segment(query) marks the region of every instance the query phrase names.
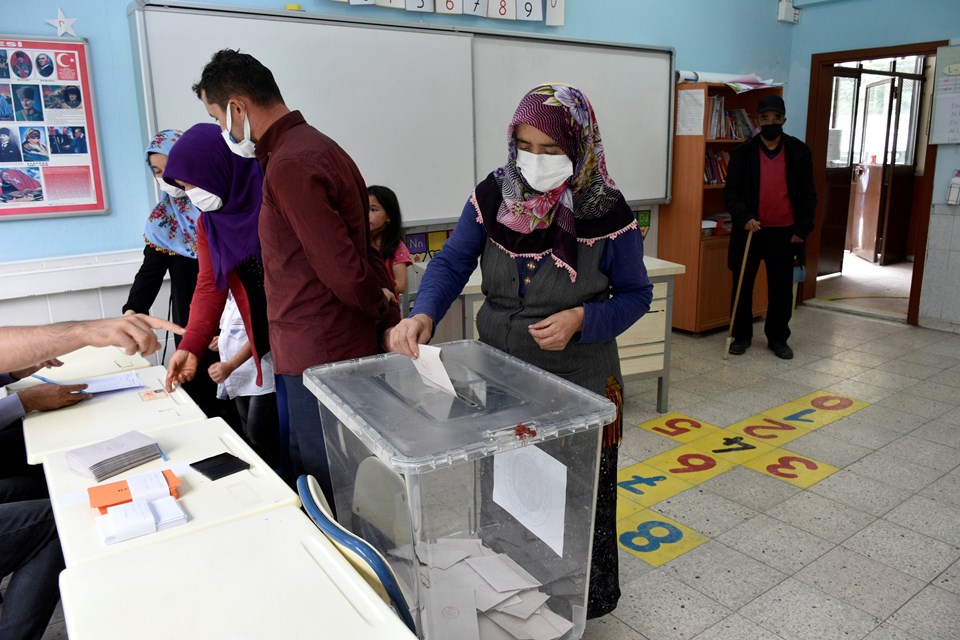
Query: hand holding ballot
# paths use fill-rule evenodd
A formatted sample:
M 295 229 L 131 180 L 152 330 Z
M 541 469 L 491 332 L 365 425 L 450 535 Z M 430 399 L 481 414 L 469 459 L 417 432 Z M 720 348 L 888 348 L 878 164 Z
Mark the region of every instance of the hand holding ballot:
M 75 384 L 63 385 L 46 383 L 25 388 L 17 392 L 25 414 L 35 411 L 49 411 L 71 406 L 92 397 L 92 393 L 85 393 L 86 384 Z
M 402 320 L 396 325 L 385 332 L 383 342 L 387 351 L 401 353 L 416 359 L 419 355 L 419 345 L 428 343 L 433 331 L 433 321 L 431 317 L 425 314 L 417 314 Z

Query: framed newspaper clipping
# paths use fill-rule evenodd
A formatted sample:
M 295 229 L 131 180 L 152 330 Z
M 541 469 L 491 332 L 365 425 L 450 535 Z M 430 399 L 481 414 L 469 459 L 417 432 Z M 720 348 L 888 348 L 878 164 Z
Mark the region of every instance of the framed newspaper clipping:
M 88 49 L 85 40 L 0 35 L 0 220 L 99 214 L 107 213 L 106 193 L 97 131 Z

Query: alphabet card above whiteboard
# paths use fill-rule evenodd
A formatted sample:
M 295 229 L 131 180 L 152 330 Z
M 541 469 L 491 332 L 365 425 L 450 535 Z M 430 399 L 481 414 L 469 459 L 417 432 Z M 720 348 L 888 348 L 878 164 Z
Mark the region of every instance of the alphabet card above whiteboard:
M 937 52 L 934 93 L 934 105 L 930 138 L 930 144 L 955 144 L 960 143 L 960 46 L 938 47 Z
M 565 0 L 348 0 L 349 6 L 364 6 L 375 5 L 379 7 L 405 9 L 406 11 L 445 14 L 462 14 L 501 20 L 516 20 L 542 22 L 548 26 L 564 26 Z M 347 0 L 330 0 L 342 3 Z

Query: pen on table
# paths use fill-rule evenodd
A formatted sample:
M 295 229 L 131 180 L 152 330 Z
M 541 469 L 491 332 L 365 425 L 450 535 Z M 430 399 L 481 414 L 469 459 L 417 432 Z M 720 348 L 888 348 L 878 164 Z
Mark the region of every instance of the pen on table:
M 37 374 L 33 374 L 30 376 L 41 381 L 45 383 L 52 384 L 56 384 L 58 385 L 61 384 L 53 380 Z

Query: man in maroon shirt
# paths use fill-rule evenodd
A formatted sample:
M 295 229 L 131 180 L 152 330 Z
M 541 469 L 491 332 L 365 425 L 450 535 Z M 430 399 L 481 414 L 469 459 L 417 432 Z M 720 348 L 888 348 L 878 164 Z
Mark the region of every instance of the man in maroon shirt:
M 316 476 L 332 506 L 333 499 L 317 399 L 303 386 L 302 373 L 308 367 L 378 353 L 381 331 L 399 321 L 399 310 L 383 260 L 370 245 L 368 217 L 369 200 L 364 180 L 350 156 L 331 139 L 307 124 L 299 111 L 291 111 L 285 104 L 271 72 L 252 56 L 225 48 L 213 55 L 193 89 L 223 130 L 224 137 L 234 154 L 258 159 L 264 171 L 263 194 L 259 223 L 273 365 L 278 377 L 278 401 L 285 402 L 289 418 L 290 471 L 295 475 L 308 472 Z
M 794 353 L 787 343 L 790 333 L 789 325 L 793 307 L 792 279 L 794 256 L 802 254 L 804 240 L 813 229 L 816 195 L 810 150 L 805 143 L 782 132 L 782 126 L 786 122 L 784 101 L 778 95 L 768 95 L 761 98 L 758 105 L 759 134 L 738 147 L 731 153 L 724 195 L 725 204 L 732 217 L 732 232 L 728 254 L 728 266 L 733 273 L 733 283 L 738 282 L 748 233 L 754 232 L 744 271 L 739 303 L 734 311 L 732 355 L 742 355 L 751 344 L 753 328 L 752 308 L 753 288 L 760 261 L 764 260 L 768 282 L 768 308 L 764 328 L 769 348 L 781 359 L 791 359 Z

